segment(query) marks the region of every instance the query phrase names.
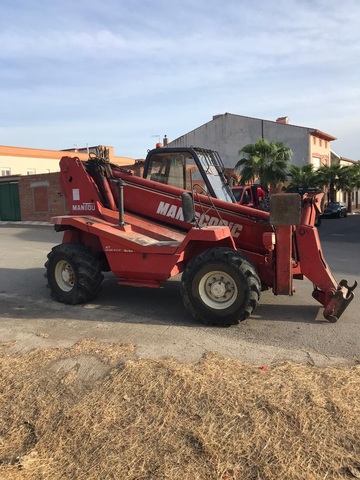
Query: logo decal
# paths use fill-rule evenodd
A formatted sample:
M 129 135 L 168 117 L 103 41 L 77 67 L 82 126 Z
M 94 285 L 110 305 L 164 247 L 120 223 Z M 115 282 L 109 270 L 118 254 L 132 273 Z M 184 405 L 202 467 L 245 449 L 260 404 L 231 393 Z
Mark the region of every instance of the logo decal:
M 235 238 L 239 237 L 240 232 L 242 231 L 243 227 L 242 225 L 224 220 L 216 216 L 211 216 L 206 214 L 202 214 L 199 212 L 195 212 L 195 216 L 198 222 L 200 227 L 205 226 L 216 226 L 220 225 L 229 226 L 232 236 Z M 158 206 L 156 213 L 163 216 L 179 220 L 184 221 L 182 207 L 178 207 L 161 201 Z
M 72 208 L 73 211 L 95 211 L 96 208 L 94 203 L 82 203 L 84 204 L 77 205 L 73 205 Z

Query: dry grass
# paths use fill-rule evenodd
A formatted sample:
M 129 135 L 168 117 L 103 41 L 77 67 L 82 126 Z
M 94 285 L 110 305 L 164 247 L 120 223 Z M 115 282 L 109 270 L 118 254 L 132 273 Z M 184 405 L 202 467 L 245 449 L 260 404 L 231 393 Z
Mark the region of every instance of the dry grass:
M 170 360 L 133 360 L 134 349 L 133 345 L 101 344 L 86 340 L 69 349 L 37 350 L 21 356 L 6 355 L 7 347 L 2 349 L 0 380 L 0 478 L 5 480 L 38 479 L 190 480 L 275 479 L 298 480 L 360 478 L 360 368 L 318 368 L 287 363 L 264 369 L 211 353 L 195 364 L 185 364 Z M 96 381 L 87 382 L 79 378 L 76 358 L 97 357 L 109 366 L 107 373 Z M 59 360 L 74 358 L 74 367 L 65 371 L 53 369 Z

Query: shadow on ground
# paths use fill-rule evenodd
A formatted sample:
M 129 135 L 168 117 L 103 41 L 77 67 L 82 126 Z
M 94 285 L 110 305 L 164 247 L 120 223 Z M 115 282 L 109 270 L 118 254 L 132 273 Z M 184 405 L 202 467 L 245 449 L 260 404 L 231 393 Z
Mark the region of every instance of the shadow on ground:
M 0 269 L 0 279 L 11 278 L 11 284 L 18 284 L 17 291 L 10 291 L 6 284 L 6 280 L 0 281 L 0 317 L 5 318 L 14 318 L 49 319 L 60 318 L 66 320 L 71 320 L 105 322 L 117 322 L 139 324 L 171 325 L 193 327 L 204 325 L 194 320 L 183 304 L 180 292 L 180 281 L 170 281 L 163 284 L 162 288 L 155 289 L 142 287 L 120 286 L 114 276 L 110 273 L 106 274 L 102 289 L 97 298 L 90 302 L 83 305 L 65 305 L 52 300 L 44 277 L 45 269 L 27 269 L 25 276 L 23 270 L 9 269 Z M 260 304 L 254 314 L 248 321 L 263 321 L 305 323 L 323 323 L 316 320 L 319 310 L 319 306 L 293 305 L 276 303 L 269 302 L 269 298 L 275 299 L 270 292 L 265 292 L 264 296 L 267 303 Z

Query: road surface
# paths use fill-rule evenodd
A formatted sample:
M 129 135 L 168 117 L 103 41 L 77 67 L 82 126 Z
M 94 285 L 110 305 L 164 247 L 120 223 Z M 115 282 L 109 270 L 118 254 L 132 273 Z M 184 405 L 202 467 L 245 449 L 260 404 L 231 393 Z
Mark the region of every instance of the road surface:
M 308 280 L 295 282 L 296 292 L 293 297 L 276 297 L 269 291 L 263 292 L 260 304 L 253 316 L 240 324 L 227 329 L 207 327 L 194 321 L 182 304 L 178 280 L 169 282 L 161 289 L 119 286 L 111 273 L 107 274 L 100 294 L 96 300 L 83 306 L 68 306 L 51 301 L 44 276 L 46 256 L 53 246 L 61 242 L 61 234 L 55 233 L 51 227 L 40 226 L 0 225 L 0 343 L 11 346 L 11 350 L 19 352 L 38 347 L 68 347 L 84 337 L 110 342 L 131 343 L 136 344 L 138 356 L 146 358 L 172 357 L 187 361 L 198 360 L 206 351 L 216 351 L 224 355 L 263 365 L 267 365 L 287 360 L 306 362 L 317 365 L 357 364 L 360 354 L 359 312 L 360 308 L 360 288 L 355 293 L 355 298 L 337 324 L 330 324 L 322 318 L 322 307 L 311 297 L 312 285 Z M 351 283 L 360 277 L 360 252 L 359 247 L 360 215 L 352 215 L 345 219 L 324 220 L 319 230 L 325 257 L 337 279 L 346 278 Z

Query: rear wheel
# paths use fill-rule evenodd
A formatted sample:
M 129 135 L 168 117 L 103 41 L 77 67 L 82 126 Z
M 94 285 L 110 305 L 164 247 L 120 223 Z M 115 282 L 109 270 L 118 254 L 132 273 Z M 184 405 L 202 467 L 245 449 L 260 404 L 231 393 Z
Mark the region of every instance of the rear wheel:
M 68 304 L 80 304 L 89 301 L 95 297 L 101 289 L 101 285 L 103 278 L 101 271 L 101 265 L 97 258 L 89 249 L 82 245 L 76 244 L 62 244 L 53 248 L 48 255 L 48 259 L 44 267 L 47 269 L 46 275 L 52 298 L 60 302 Z
M 206 324 L 226 327 L 236 324 L 249 317 L 256 307 L 260 297 L 261 283 L 254 266 L 242 255 L 233 249 L 221 247 L 207 250 L 203 252 L 190 261 L 183 273 L 181 287 L 181 291 L 185 307 L 189 310 L 194 318 Z

